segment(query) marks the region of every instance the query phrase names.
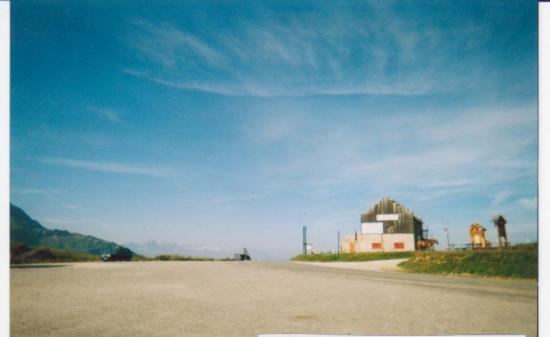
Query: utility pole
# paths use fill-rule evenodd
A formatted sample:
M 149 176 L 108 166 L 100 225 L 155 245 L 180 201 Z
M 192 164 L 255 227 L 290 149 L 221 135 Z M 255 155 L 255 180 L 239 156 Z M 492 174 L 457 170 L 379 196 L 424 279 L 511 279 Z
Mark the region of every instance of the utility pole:
M 303 227 L 303 255 L 307 255 L 307 229 L 305 225 Z
M 445 233 L 446 231 L 447 243 L 448 249 L 450 249 L 451 248 L 450 243 L 450 234 L 448 226 L 448 222 L 446 222 L 446 227 L 444 229 Z
M 340 249 L 341 251 L 340 244 L 340 232 L 338 229 L 337 234 L 337 253 L 340 254 Z

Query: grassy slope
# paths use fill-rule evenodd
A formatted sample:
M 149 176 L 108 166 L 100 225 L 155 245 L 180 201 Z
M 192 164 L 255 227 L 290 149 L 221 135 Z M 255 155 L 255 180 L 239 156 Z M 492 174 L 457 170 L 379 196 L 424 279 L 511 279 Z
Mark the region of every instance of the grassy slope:
M 74 262 L 97 261 L 101 259 L 97 256 L 80 252 L 71 251 L 47 247 L 37 247 L 20 254 L 11 254 L 11 264 L 32 263 L 42 263 L 65 262 Z
M 408 258 L 408 260 L 398 265 L 406 271 L 436 274 L 463 274 L 485 276 L 521 278 L 536 278 L 538 270 L 538 252 L 536 244 L 521 245 L 504 249 L 489 249 L 489 250 L 437 252 L 432 251 L 373 253 L 339 254 L 331 253 L 322 253 L 310 255 L 297 255 L 291 260 L 298 261 L 322 262 L 345 261 L 368 261 L 389 259 Z
M 536 278 L 538 270 L 538 251 L 536 245 L 531 244 L 504 249 L 497 249 L 470 251 L 436 252 L 427 251 L 425 252 L 416 252 L 409 260 L 398 265 L 407 271 L 423 273 L 440 274 L 464 274 L 484 276 L 491 276 L 521 278 Z
M 323 253 L 308 255 L 300 255 L 296 256 L 291 260 L 296 261 L 325 262 L 344 261 L 365 261 L 380 260 L 393 259 L 408 258 L 414 253 L 410 252 L 379 252 L 381 253 L 376 252 L 372 253 L 364 253 L 348 254 L 340 253 L 342 254 L 330 253 Z

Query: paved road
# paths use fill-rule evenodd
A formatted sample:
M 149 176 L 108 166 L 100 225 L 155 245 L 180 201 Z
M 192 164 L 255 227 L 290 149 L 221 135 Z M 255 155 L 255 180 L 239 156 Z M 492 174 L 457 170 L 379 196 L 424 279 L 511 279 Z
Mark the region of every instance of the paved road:
M 320 266 L 336 268 L 351 269 L 367 270 L 374 271 L 398 271 L 402 269 L 397 266 L 408 259 L 387 259 L 385 260 L 361 261 L 351 261 L 343 262 L 339 261 L 327 262 L 294 262 L 294 263 Z
M 444 277 L 403 273 L 340 269 L 289 263 L 231 262 L 136 262 L 132 263 L 85 263 L 47 268 L 11 268 L 11 330 L 13 336 L 54 336 L 58 337 L 99 336 L 218 336 L 251 337 L 261 333 L 297 333 L 418 335 L 484 333 L 518 333 L 536 336 L 536 283 L 532 281 L 509 281 Z

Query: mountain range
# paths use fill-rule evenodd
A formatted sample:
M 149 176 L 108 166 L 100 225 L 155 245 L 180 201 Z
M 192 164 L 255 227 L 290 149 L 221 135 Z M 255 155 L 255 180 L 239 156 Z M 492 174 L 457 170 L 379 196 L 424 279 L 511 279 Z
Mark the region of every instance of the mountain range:
M 121 245 L 91 236 L 77 233 L 72 233 L 66 230 L 48 229 L 25 213 L 22 209 L 10 203 L 10 237 L 11 245 L 23 244 L 29 247 L 46 247 L 72 251 L 81 252 L 94 255 L 111 254 L 115 252 Z
M 223 249 L 202 248 L 196 247 L 190 245 L 174 243 L 159 242 L 155 240 L 150 240 L 150 241 L 139 243 L 133 242 L 125 243 L 124 246 L 129 248 L 138 253 L 147 256 L 155 256 L 163 254 L 171 254 L 189 256 L 197 256 L 217 258 L 222 258 L 232 256 L 236 253 L 241 251 L 231 251 Z
M 231 257 L 236 253 L 241 253 L 242 249 L 233 250 L 204 247 L 198 247 L 186 244 L 158 242 L 154 240 L 140 243 L 132 242 L 121 244 L 104 240 L 93 236 L 70 232 L 65 230 L 49 229 L 33 219 L 20 208 L 10 203 L 10 240 L 12 248 L 22 244 L 30 248 L 46 247 L 75 252 L 79 252 L 99 256 L 105 254 L 113 254 L 118 248 L 123 247 L 129 248 L 135 256 L 137 254 L 151 257 L 166 254 L 170 254 L 200 257 L 222 258 Z M 277 256 L 252 249 L 250 252 L 253 259 L 264 260 L 285 260 L 289 257 Z

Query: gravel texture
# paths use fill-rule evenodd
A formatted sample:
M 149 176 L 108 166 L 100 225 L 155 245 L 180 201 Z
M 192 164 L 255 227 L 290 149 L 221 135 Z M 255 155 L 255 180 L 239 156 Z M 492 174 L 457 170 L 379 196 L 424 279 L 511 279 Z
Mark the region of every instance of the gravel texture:
M 14 337 L 50 336 L 61 337 L 96 336 L 172 336 L 225 336 L 244 337 L 272 333 L 301 333 L 369 335 L 415 335 L 485 333 L 516 333 L 536 336 L 537 290 L 535 281 L 516 281 L 473 279 L 391 272 L 339 269 L 292 263 L 234 262 L 118 262 L 114 263 L 78 263 L 51 267 L 11 268 L 11 332 Z

